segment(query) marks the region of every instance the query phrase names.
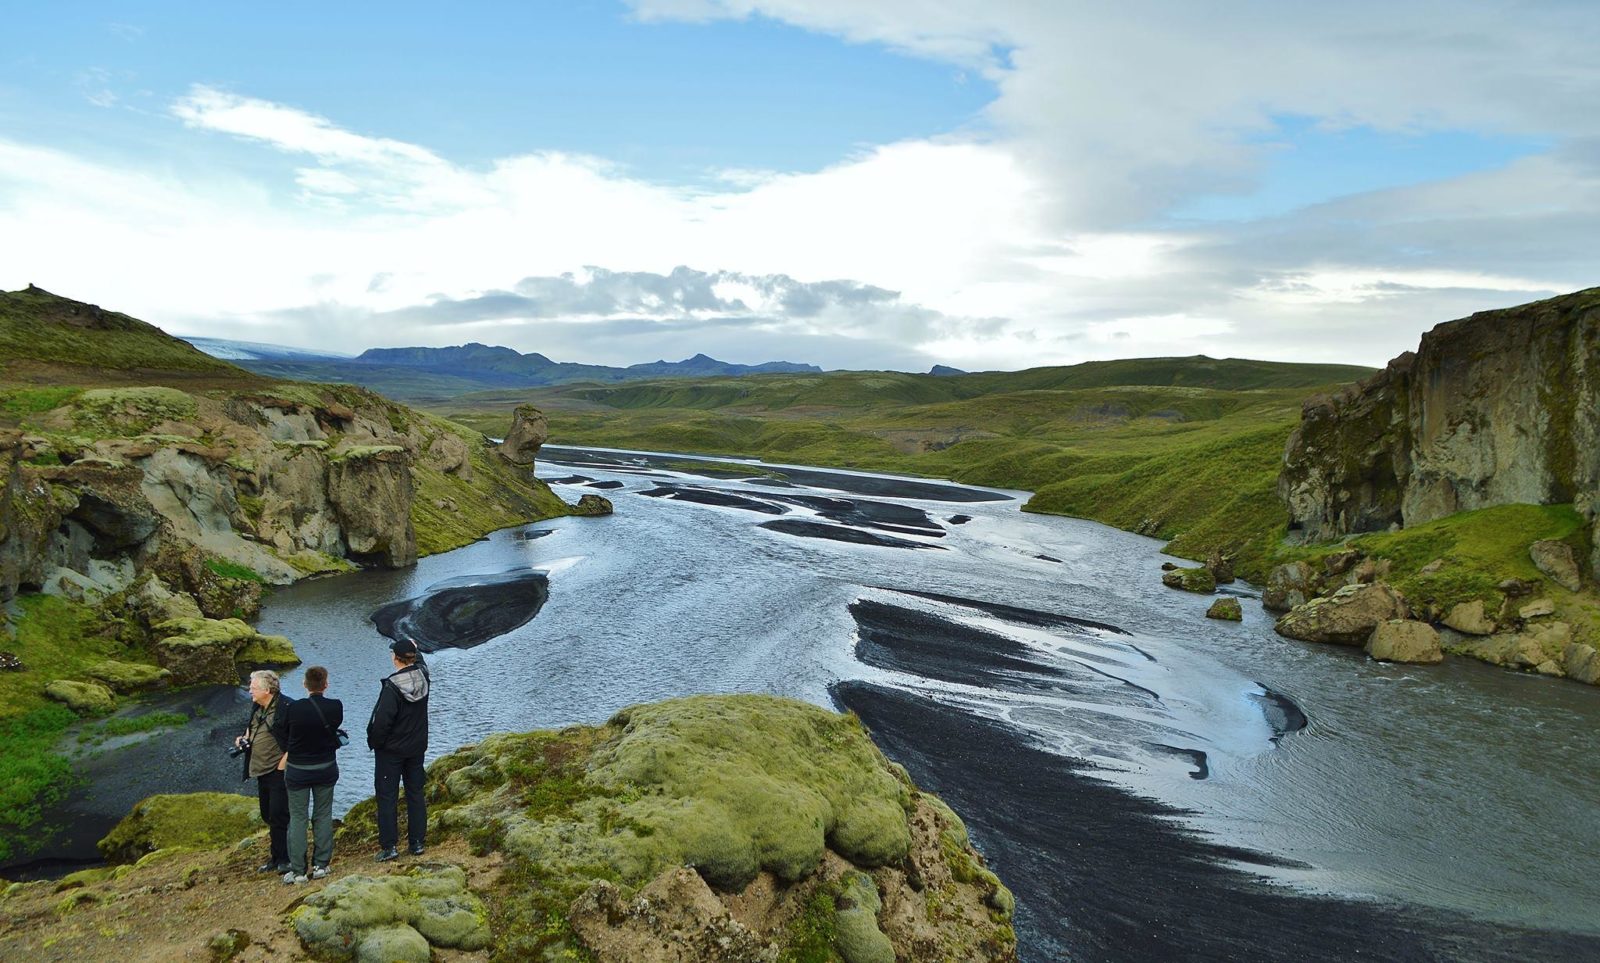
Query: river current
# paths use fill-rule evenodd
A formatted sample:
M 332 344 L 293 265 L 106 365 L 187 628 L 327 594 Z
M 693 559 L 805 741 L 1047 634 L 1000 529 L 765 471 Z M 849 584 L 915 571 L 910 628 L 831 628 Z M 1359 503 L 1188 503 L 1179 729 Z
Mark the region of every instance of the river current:
M 807 472 L 782 485 L 635 463 L 633 454 L 546 447 L 538 472 L 569 500 L 596 490 L 616 504 L 612 517 L 556 519 L 506 531 L 399 572 L 368 572 L 306 582 L 273 593 L 258 625 L 293 639 L 306 663 L 327 665 L 357 748 L 389 654 L 370 617 L 386 604 L 534 570 L 546 573 L 548 597 L 532 619 L 470 648 L 444 648 L 429 657 L 433 675 L 431 758 L 494 732 L 600 722 L 625 705 L 699 692 L 765 692 L 833 706 L 829 686 L 853 680 L 916 694 L 952 709 L 999 721 L 1039 749 L 1087 761 L 1109 783 L 1183 811 L 1175 820 L 1215 841 L 1271 857 L 1247 869 L 1285 887 L 1455 911 L 1488 922 L 1600 933 L 1600 773 L 1600 690 L 1453 659 L 1438 667 L 1378 665 L 1357 651 L 1278 638 L 1248 584 L 1223 587 L 1244 599 L 1242 624 L 1203 619 L 1211 598 L 1167 589 L 1159 581 L 1162 543 L 1084 520 L 1021 513 L 1026 492 L 992 491 L 981 501 L 861 493 L 883 476 Z M 969 671 L 930 671 L 945 663 L 898 649 L 894 629 L 931 619 L 955 626 L 996 657 Z M 340 812 L 371 793 L 371 754 L 346 750 L 336 802 Z M 920 548 L 806 537 L 807 526 L 839 527 Z M 300 694 L 298 669 L 286 676 L 287 692 Z

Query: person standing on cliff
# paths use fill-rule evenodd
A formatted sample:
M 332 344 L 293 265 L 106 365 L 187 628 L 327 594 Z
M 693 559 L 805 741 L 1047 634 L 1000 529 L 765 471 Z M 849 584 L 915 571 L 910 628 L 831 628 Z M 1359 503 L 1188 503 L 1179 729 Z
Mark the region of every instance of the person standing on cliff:
M 282 877 L 283 883 L 298 884 L 328 876 L 333 847 L 332 809 L 334 789 L 339 773 L 335 755 L 342 744 L 343 702 L 325 697 L 329 674 L 324 666 L 311 666 L 302 678 L 309 697 L 290 704 L 280 715 L 280 722 L 272 732 L 286 752 L 279 764 L 284 773 L 289 805 L 288 848 L 290 867 Z M 307 802 L 312 804 L 311 826 L 315 840 L 311 871 L 307 874 Z
M 367 728 L 367 744 L 375 753 L 375 787 L 379 851 L 375 860 L 382 862 L 398 858 L 397 813 L 399 785 L 403 780 L 406 798 L 409 853 L 420 856 L 425 850 L 426 806 L 424 795 L 424 760 L 428 739 L 429 672 L 414 641 L 402 639 L 391 644 L 391 662 L 396 670 L 380 682 L 380 692 Z
M 259 872 L 285 873 L 290 867 L 286 842 L 289 817 L 288 801 L 284 777 L 280 764 L 285 754 L 271 730 L 284 710 L 293 700 L 280 693 L 280 677 L 270 669 L 251 672 L 249 687 L 252 709 L 244 734 L 235 739 L 234 745 L 246 753 L 245 774 L 257 782 L 260 817 L 269 829 L 270 852 L 268 861 L 257 868 Z

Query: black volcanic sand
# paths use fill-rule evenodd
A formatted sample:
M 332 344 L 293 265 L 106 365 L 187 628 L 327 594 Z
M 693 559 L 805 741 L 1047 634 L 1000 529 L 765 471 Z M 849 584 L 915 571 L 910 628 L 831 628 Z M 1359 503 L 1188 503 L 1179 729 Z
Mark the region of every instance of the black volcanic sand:
M 1485 924 L 1456 913 L 1402 904 L 1397 906 L 1299 894 L 1263 882 L 1227 861 L 1273 865 L 1271 858 L 1212 843 L 1173 824 L 1176 809 L 1128 794 L 1094 776 L 1091 766 L 1032 747 L 1011 729 L 914 695 L 862 682 L 842 682 L 830 688 L 838 708 L 857 713 L 888 757 L 906 766 L 919 787 L 936 794 L 961 814 L 989 865 L 1016 894 L 1019 958 L 1027 963 L 1067 959 L 1162 963 L 1180 960 L 1280 961 L 1335 960 L 1392 961 L 1568 961 L 1600 959 L 1600 937 Z
M 945 531 L 923 511 L 914 507 L 882 502 L 798 494 L 767 493 L 765 498 L 812 509 L 825 518 L 845 524 L 910 534 L 944 537 Z
M 594 480 L 588 476 L 578 475 L 564 476 L 566 477 L 545 479 L 547 484 L 580 484 L 592 482 Z
M 408 639 L 425 652 L 433 652 L 445 647 L 469 648 L 510 631 L 528 622 L 540 611 L 549 594 L 548 578 L 545 572 L 522 569 L 497 575 L 451 579 L 433 586 L 422 595 L 381 607 L 369 617 L 382 635 L 394 640 Z
M 154 712 L 181 712 L 192 719 L 187 725 L 108 739 L 101 747 L 74 761 L 73 770 L 83 782 L 61 804 L 45 809 L 39 847 L 34 856 L 22 856 L 0 867 L 0 876 L 13 881 L 57 877 L 104 861 L 95 845 L 142 799 L 157 793 L 228 792 L 255 796 L 255 783 L 242 781 L 243 759 L 230 759 L 225 752 L 235 736 L 243 732 L 251 709 L 243 687 L 203 686 L 150 697 L 117 716 L 135 717 Z M 83 731 L 95 732 L 99 721 L 83 724 Z
M 1298 705 L 1289 697 L 1262 684 L 1263 693 L 1249 696 L 1262 708 L 1264 717 L 1274 732 L 1271 741 L 1277 744 L 1282 737 L 1304 729 L 1308 723 L 1307 717 Z
M 947 521 L 951 524 L 958 525 L 964 524 L 971 521 L 972 517 L 964 514 L 959 514 L 948 517 Z
M 642 466 L 680 470 L 692 469 L 723 477 L 768 476 L 750 478 L 752 484 L 777 487 L 793 487 L 790 482 L 806 487 L 817 487 L 859 494 L 949 502 L 990 502 L 1010 500 L 1011 495 L 953 484 L 922 482 L 902 478 L 862 476 L 824 470 L 763 465 L 748 468 L 719 462 L 704 462 L 687 455 L 659 455 L 627 453 L 620 462 L 617 454 L 570 447 L 545 445 L 544 461 L 554 464 L 639 473 Z M 564 454 L 555 454 L 556 447 Z
M 726 491 L 689 486 L 663 485 L 640 493 L 647 497 L 665 498 L 715 506 L 728 507 L 768 514 L 779 515 L 786 514 L 788 510 L 781 506 L 749 498 Z
M 601 489 L 618 489 L 624 487 L 624 483 L 620 481 L 612 480 L 600 481 L 589 482 L 586 487 Z
M 923 544 L 863 530 L 802 519 L 779 519 L 762 523 L 759 527 L 802 537 L 819 538 L 865 545 L 913 549 L 942 549 L 943 546 Z
M 541 529 L 537 530 L 530 530 L 517 533 L 515 537 L 524 540 L 534 540 L 554 534 L 555 529 Z

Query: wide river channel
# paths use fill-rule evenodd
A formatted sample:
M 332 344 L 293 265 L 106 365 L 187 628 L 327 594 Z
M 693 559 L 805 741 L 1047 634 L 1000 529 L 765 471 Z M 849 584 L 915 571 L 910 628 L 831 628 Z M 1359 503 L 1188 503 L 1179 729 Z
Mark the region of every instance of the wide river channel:
M 612 517 L 557 519 L 507 531 L 408 568 L 310 581 L 274 592 L 259 621 L 262 631 L 289 635 L 308 664 L 327 665 L 356 742 L 389 660 L 371 615 L 387 604 L 449 592 L 501 584 L 549 596 L 533 618 L 469 648 L 443 648 L 432 655 L 432 757 L 496 732 L 600 722 L 625 705 L 699 692 L 767 692 L 858 710 L 876 732 L 872 706 L 899 707 L 897 719 L 926 718 L 884 747 L 970 818 L 976 842 L 1018 894 L 1022 958 L 1117 957 L 1112 938 L 1072 935 L 1095 927 L 1050 908 L 1065 887 L 1069 906 L 1093 903 L 1088 882 L 1037 878 L 1040 866 L 1007 856 L 1051 843 L 1018 843 L 1005 823 L 973 817 L 988 792 L 1011 821 L 1082 823 L 1030 780 L 1030 762 L 1008 770 L 967 770 L 940 719 L 976 721 L 1107 792 L 1110 801 L 1159 802 L 1151 848 L 1178 835 L 1213 842 L 1228 873 L 1309 902 L 1404 908 L 1408 914 L 1513 932 L 1565 933 L 1554 949 L 1531 945 L 1531 958 L 1600 954 L 1600 710 L 1600 688 L 1520 674 L 1457 658 L 1432 668 L 1376 664 L 1357 651 L 1278 638 L 1249 585 L 1225 586 L 1244 601 L 1242 624 L 1205 620 L 1211 599 L 1161 586 L 1162 543 L 1088 521 L 1021 513 L 1027 493 L 968 489 L 849 473 L 797 472 L 776 483 L 737 461 L 703 473 L 676 461 L 628 453 L 546 447 L 538 471 L 569 501 L 594 490 L 615 502 Z M 370 753 L 343 752 L 337 812 L 372 793 Z M 1469 940 L 1456 948 L 1462 958 L 1502 958 Z M 548 581 L 517 580 L 533 569 Z

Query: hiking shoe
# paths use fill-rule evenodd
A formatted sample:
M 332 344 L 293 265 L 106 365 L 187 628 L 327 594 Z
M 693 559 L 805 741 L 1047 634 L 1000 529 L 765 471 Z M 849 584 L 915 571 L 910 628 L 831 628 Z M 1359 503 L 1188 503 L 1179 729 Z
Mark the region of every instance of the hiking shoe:
M 281 874 L 289 868 L 285 865 L 270 861 L 257 867 L 255 872 L 262 873 L 276 873 Z
M 409 851 L 412 856 L 420 856 L 424 854 L 426 848 L 422 845 L 415 845 L 410 847 Z
M 298 885 L 307 883 L 308 877 L 303 874 L 297 874 L 291 869 L 282 875 L 282 882 L 285 884 Z
M 326 866 L 314 866 L 309 876 L 310 879 L 315 880 L 323 879 L 329 875 L 329 868 Z
M 391 847 L 381 850 L 376 856 L 374 861 L 383 862 L 394 860 L 398 858 L 399 854 L 396 848 Z

